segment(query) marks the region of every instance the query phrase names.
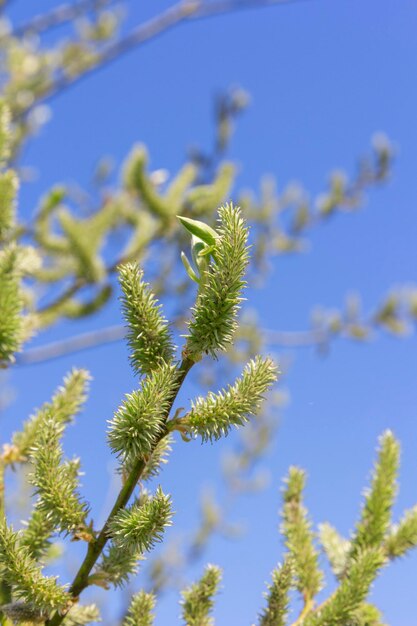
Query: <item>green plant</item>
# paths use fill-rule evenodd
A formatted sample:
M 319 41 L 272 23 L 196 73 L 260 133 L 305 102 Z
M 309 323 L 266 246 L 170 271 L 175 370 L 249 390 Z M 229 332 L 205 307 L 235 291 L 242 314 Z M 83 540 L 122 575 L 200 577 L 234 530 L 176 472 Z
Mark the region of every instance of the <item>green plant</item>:
M 67 425 L 83 405 L 89 376 L 83 371 L 72 371 L 50 402 L 33 414 L 5 449 L 1 460 L 3 481 L 7 465 L 30 464 L 29 478 L 37 499 L 25 529 L 14 531 L 2 513 L 0 529 L 1 608 L 4 620 L 40 622 L 53 626 L 63 623 L 87 623 L 98 619 L 95 607 L 78 605 L 79 596 L 90 585 L 121 586 L 135 573 L 138 561 L 162 539 L 165 527 L 171 524 L 171 500 L 159 486 L 153 496 L 142 487 L 147 478 L 156 474 L 167 452 L 172 433 L 179 431 L 186 442 L 199 436 L 204 441 L 220 439 L 233 427 L 241 426 L 258 411 L 263 397 L 276 378 L 276 368 L 270 359 L 259 357 L 249 362 L 239 379 L 226 389 L 197 399 L 185 413 L 174 408 L 176 397 L 190 369 L 207 354 L 215 357 L 233 342 L 248 260 L 247 229 L 239 209 L 230 205 L 220 208 L 218 226 L 215 230 L 198 221 L 179 218 L 192 237 L 193 267 L 187 259 L 186 269 L 199 286 L 180 360 L 178 362 L 171 330 L 153 293 L 136 264 L 126 264 L 120 268 L 123 310 L 127 324 L 131 363 L 140 380 L 139 388 L 127 396 L 109 423 L 108 441 L 112 450 L 119 458 L 122 482 L 119 494 L 101 531 L 88 520 L 90 510 L 78 490 L 79 460 L 64 460 L 61 439 Z M 378 609 L 365 602 L 372 582 L 389 559 L 401 556 L 417 544 L 417 517 L 415 508 L 394 528 L 391 524 L 391 510 L 396 491 L 399 445 L 389 431 L 382 438 L 371 487 L 366 496 L 359 523 L 350 540 L 342 539 L 330 525 L 321 526 L 321 542 L 340 584 L 328 599 L 317 605 L 316 598 L 324 583 L 310 522 L 302 502 L 305 476 L 299 468 L 291 468 L 285 483 L 282 530 L 288 552 L 284 564 L 273 572 L 267 595 L 267 606 L 260 616 L 260 626 L 286 623 L 291 588 L 303 597 L 304 607 L 293 625 L 319 626 L 380 624 Z M 69 589 L 42 573 L 42 566 L 54 539 L 60 533 L 87 543 L 87 552 Z M 183 592 L 183 620 L 188 626 L 203 626 L 211 623 L 210 613 L 221 572 L 211 565 L 198 583 Z M 2 345 L 2 359 L 9 362 L 21 341 L 23 310 L 21 295 L 21 274 L 13 263 L 5 265 L 3 294 L 7 290 L 7 301 L 19 304 L 7 309 L 7 324 Z M 125 624 L 151 624 L 155 596 L 141 592 L 134 596 L 125 620 Z M 4 232 L 13 228 L 13 211 L 9 210 Z M 2 252 L 7 258 L 14 245 L 6 243 Z
M 272 361 L 254 356 L 268 344 L 313 344 L 325 349 L 334 338 L 343 336 L 363 341 L 378 329 L 401 335 L 417 318 L 416 291 L 413 286 L 393 291 L 371 314 L 363 315 L 357 300 L 348 300 L 345 307 L 315 316 L 311 328 L 301 333 L 267 332 L 250 316 L 237 321 L 244 269 L 255 280 L 263 277 L 270 256 L 302 252 L 310 230 L 342 211 L 352 212 L 360 207 L 365 191 L 387 180 L 394 152 L 384 137 L 375 138 L 372 155 L 362 162 L 353 178 L 335 171 L 324 193 L 311 200 L 304 189 L 290 186 L 278 195 L 272 183 L 263 180 L 260 194 L 235 190 L 237 165 L 224 159 L 235 119 L 246 106 L 248 96 L 238 88 L 224 94 L 217 104 L 214 148 L 207 154 L 196 150 L 177 173 L 165 180 L 161 172 L 151 170 L 147 147 L 137 144 L 126 159 L 118 183 L 107 189 L 107 163 L 101 163 L 96 173 L 97 195 L 90 199 L 87 210 L 70 186 L 56 185 L 41 199 L 35 215 L 29 219 L 15 212 L 20 154 L 47 117 L 44 102 L 127 50 L 186 20 L 222 11 L 222 3 L 182 2 L 123 37 L 116 3 L 105 0 L 80 0 L 39 16 L 18 28 L 2 19 L 0 38 L 3 98 L 0 113 L 0 366 L 42 360 L 126 335 L 123 326 L 20 353 L 26 338 L 64 320 L 79 320 L 104 308 L 118 291 L 116 276 L 120 278 L 133 371 L 140 377 L 139 387 L 125 397 L 110 423 L 109 443 L 117 458 L 123 487 L 105 528 L 100 531 L 90 522 L 91 510 L 79 492 L 80 461 L 63 459 L 62 434 L 84 403 L 89 377 L 83 370 L 72 370 L 51 400 L 24 423 L 0 456 L 1 559 L 0 574 L 1 623 L 28 621 L 73 624 L 98 621 L 98 608 L 73 602 L 84 586 L 120 587 L 127 583 L 143 554 L 162 538 L 164 526 L 170 523 L 170 499 L 159 489 L 151 496 L 142 485 L 166 463 L 175 431 L 186 441 L 196 437 L 213 442 L 248 420 L 224 474 L 230 498 L 257 485 L 249 473 L 266 449 L 274 431 L 276 418 L 258 410 L 261 397 L 273 378 Z M 329 524 L 320 528 L 320 540 L 340 585 L 324 603 L 318 594 L 323 583 L 319 553 L 302 500 L 304 473 L 291 468 L 284 494 L 283 532 L 288 553 L 282 566 L 273 572 L 266 608 L 259 618 L 261 626 L 284 623 L 295 590 L 305 603 L 294 624 L 378 624 L 382 620 L 376 608 L 364 602 L 372 581 L 383 565 L 413 548 L 416 542 L 416 509 L 407 512 L 396 529 L 391 526 L 390 511 L 394 494 L 398 447 L 391 434 L 383 435 L 375 477 L 352 540 L 341 538 Z M 4 520 L 5 470 L 25 467 L 37 500 L 25 527 L 16 531 Z M 56 552 L 55 539 L 60 533 L 86 545 L 87 556 L 70 590 L 42 573 L 42 568 Z M 197 626 L 211 623 L 212 600 L 220 584 L 220 570 L 210 565 L 200 581 L 183 592 L 183 622 Z M 170 409 L 187 372 L 207 353 L 216 359 L 204 358 L 196 369 L 215 388 L 241 360 L 249 363 L 234 384 L 196 399 L 185 414 Z M 207 497 L 202 502 L 201 523 L 187 548 L 186 560 L 194 561 L 215 532 L 224 532 L 227 522 L 223 508 Z M 142 591 L 134 596 L 125 624 L 151 624 L 156 597 Z M 170 585 L 170 566 L 163 554 L 148 561 L 150 585 L 156 594 Z M 184 328 L 190 306 L 192 311 L 181 361 L 177 361 L 174 334 Z M 146 264 L 150 247 L 157 245 L 164 260 L 157 271 Z M 166 295 L 174 304 L 168 325 L 156 299 Z M 241 208 L 241 213 L 226 205 L 220 212 L 220 225 L 215 223 L 215 208 L 232 197 Z M 251 264 L 247 267 L 246 232 L 241 216 L 252 228 Z M 67 28 L 63 39 L 47 39 L 56 26 Z M 191 256 L 180 253 L 191 234 Z M 178 273 L 181 258 L 191 282 Z M 136 489 L 133 505 L 125 503 L 131 489 Z M 221 350 L 226 359 L 216 360 Z
M 51 401 L 30 418 L 2 456 L 3 470 L 10 464 L 30 462 L 30 477 L 37 499 L 26 529 L 16 532 L 3 519 L 0 535 L 0 553 L 2 576 L 3 614 L 14 616 L 16 611 L 33 612 L 33 618 L 54 625 L 60 624 L 83 590 L 91 584 L 120 585 L 135 571 L 138 560 L 162 539 L 164 528 L 171 523 L 171 501 L 159 488 L 153 497 L 144 491 L 136 495 L 132 504 L 128 505 L 138 485 L 156 472 L 166 450 L 172 432 L 179 430 L 187 442 L 199 435 L 205 441 L 225 436 L 233 426 L 240 426 L 258 410 L 264 394 L 276 379 L 276 369 L 271 360 L 259 357 L 249 363 L 240 378 L 226 390 L 197 399 L 185 415 L 171 414 L 178 393 L 190 369 L 207 353 L 214 357 L 233 341 L 248 259 L 247 230 L 239 210 L 230 205 L 219 209 L 219 224 L 210 243 L 210 257 L 204 247 L 194 254 L 197 264 L 203 256 L 198 292 L 180 362 L 177 360 L 170 330 L 157 301 L 136 265 L 128 264 L 121 267 L 120 278 L 123 295 L 123 309 L 129 328 L 128 338 L 134 370 L 141 378 L 140 387 L 127 396 L 109 424 L 109 445 L 120 460 L 120 471 L 123 477 L 119 494 L 103 528 L 98 532 L 88 520 L 89 507 L 78 491 L 79 461 L 64 461 L 61 440 L 65 427 L 84 402 L 88 373 L 73 371 Z M 43 576 L 37 562 L 44 558 L 52 537 L 60 532 L 88 543 L 87 553 L 69 589 L 60 586 L 54 578 Z M 3 359 L 10 358 L 20 333 L 21 307 L 12 312 L 15 321 Z M 13 297 L 19 288 L 19 275 L 12 274 L 14 279 Z M 191 232 L 197 223 L 183 222 Z

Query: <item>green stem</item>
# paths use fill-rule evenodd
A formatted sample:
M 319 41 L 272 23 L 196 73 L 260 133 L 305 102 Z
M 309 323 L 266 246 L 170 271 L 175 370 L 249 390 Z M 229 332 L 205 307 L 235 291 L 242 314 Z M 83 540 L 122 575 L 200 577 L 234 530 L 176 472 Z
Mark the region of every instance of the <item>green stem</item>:
M 313 609 L 314 605 L 314 600 L 311 598 L 307 598 L 309 599 L 305 599 L 305 603 L 303 608 L 299 616 L 296 620 L 291 626 L 301 626 L 301 625 L 306 617 L 310 614 Z
M 121 489 L 114 505 L 100 533 L 95 541 L 89 543 L 87 553 L 70 587 L 69 592 L 73 599 L 77 599 L 80 594 L 89 584 L 89 576 L 110 537 L 108 531 L 110 523 L 119 511 L 126 506 L 146 466 L 146 461 L 138 459 Z M 167 420 L 179 391 L 189 371 L 195 362 L 188 358 L 184 358 L 178 369 L 177 385 L 176 390 L 171 399 L 169 407 L 164 416 L 165 421 Z M 65 614 L 56 613 L 54 617 L 45 622 L 46 626 L 59 626 L 65 618 Z M 154 447 L 165 437 L 169 434 L 169 430 L 165 427 Z

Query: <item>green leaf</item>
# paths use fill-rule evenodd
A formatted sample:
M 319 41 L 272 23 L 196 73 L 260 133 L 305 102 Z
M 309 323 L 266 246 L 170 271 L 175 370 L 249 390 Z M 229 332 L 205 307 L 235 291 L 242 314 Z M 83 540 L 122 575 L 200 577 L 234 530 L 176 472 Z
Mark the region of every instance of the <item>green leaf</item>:
M 248 261 L 248 249 L 247 242 L 248 232 L 239 210 L 231 205 L 219 208 L 220 226 L 208 267 L 201 274 L 200 286 L 193 311 L 193 315 L 188 325 L 189 330 L 185 352 L 186 356 L 197 362 L 203 353 L 214 355 L 219 351 L 224 351 L 232 343 L 237 326 L 236 318 L 242 299 L 242 291 L 245 284 L 244 275 Z
M 198 284 L 199 284 L 200 280 L 184 252 L 181 252 L 181 259 L 184 266 L 186 270 L 188 275 L 191 279 L 192 280 Z
M 218 235 L 215 230 L 203 222 L 189 218 L 181 216 L 177 216 L 178 219 L 190 234 L 195 235 L 199 239 L 205 243 L 210 246 L 215 245 Z

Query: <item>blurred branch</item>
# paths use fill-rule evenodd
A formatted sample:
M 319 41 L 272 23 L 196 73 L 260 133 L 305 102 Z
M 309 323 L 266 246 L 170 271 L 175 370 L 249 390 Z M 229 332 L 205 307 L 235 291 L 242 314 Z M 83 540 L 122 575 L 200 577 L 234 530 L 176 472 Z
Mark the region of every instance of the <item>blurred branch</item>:
M 91 10 L 96 10 L 110 4 L 113 0 L 78 0 L 77 2 L 61 4 L 47 13 L 36 15 L 27 22 L 18 27 L 12 31 L 12 36 L 20 38 L 30 34 L 40 34 L 48 30 L 64 24 L 73 20 Z
M 96 347 L 120 341 L 125 337 L 126 331 L 125 327 L 121 325 L 110 326 L 96 331 L 88 332 L 76 335 L 67 339 L 54 342 L 35 348 L 26 351 L 17 357 L 16 361 L 18 365 L 29 365 L 50 360 Z
M 39 347 L 27 350 L 19 355 L 16 355 L 16 364 L 21 366 L 30 365 L 59 358 L 65 356 L 104 345 L 121 341 L 125 338 L 126 328 L 122 325 L 114 325 L 95 331 L 91 331 L 79 334 L 63 340 L 59 340 Z M 322 343 L 325 338 L 323 331 L 318 330 L 304 331 L 277 331 L 264 329 L 263 335 L 267 344 L 272 344 L 283 347 L 292 347 L 313 346 Z
M 302 331 L 282 331 L 267 329 L 260 329 L 260 337 L 267 345 L 285 348 L 317 347 L 320 351 L 326 351 L 331 341 L 341 336 L 361 341 L 367 340 L 373 331 L 384 329 L 398 336 L 404 336 L 410 327 L 410 323 L 414 323 L 417 316 L 417 291 L 409 286 L 401 292 L 387 296 L 373 314 L 365 317 L 361 316 L 357 300 L 351 298 L 347 301 L 345 310 L 341 312 L 321 312 L 316 314 L 313 320 L 313 328 Z M 121 325 L 115 325 L 95 331 L 88 332 L 28 350 L 17 356 L 16 361 L 17 365 L 29 365 L 58 358 L 81 351 L 120 341 L 125 337 L 125 328 Z M 251 331 L 251 326 L 242 324 L 242 332 Z
M 82 73 L 70 76 L 66 75 L 60 76 L 54 80 L 44 94 L 35 102 L 49 100 L 69 87 L 114 61 L 131 50 L 156 38 L 176 26 L 187 21 L 221 15 L 242 10 L 299 2 L 304 0 L 217 0 L 213 1 L 201 0 L 182 0 L 153 18 L 137 26 L 127 35 L 110 44 L 99 54 L 96 62 L 84 69 Z M 32 106 L 17 117 L 18 119 L 25 118 L 34 106 Z M 69 9 L 61 9 L 65 14 Z

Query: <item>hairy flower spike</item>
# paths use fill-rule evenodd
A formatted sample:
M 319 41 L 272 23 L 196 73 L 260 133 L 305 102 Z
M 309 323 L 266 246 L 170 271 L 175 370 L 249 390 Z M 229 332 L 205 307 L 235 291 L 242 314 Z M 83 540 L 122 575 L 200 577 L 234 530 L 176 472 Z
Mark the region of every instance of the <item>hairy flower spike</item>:
M 379 547 L 389 527 L 391 519 L 391 512 L 397 489 L 396 480 L 398 469 L 400 451 L 398 442 L 390 431 L 386 431 L 380 439 L 380 447 L 370 489 L 365 495 L 365 501 L 360 520 L 357 526 L 356 533 L 352 540 L 351 556 L 355 556 L 358 551 L 370 547 Z
M 148 284 L 143 281 L 143 273 L 136 264 L 126 264 L 120 268 L 120 282 L 123 293 L 122 302 L 123 313 L 128 324 L 128 331 L 127 338 L 131 353 L 130 358 L 133 369 L 138 374 L 149 374 L 156 368 L 166 363 L 171 363 L 174 355 L 175 349 L 168 324 L 161 312 L 161 307 L 150 289 Z
M 110 428 L 108 438 L 112 451 L 121 456 L 123 460 L 145 458 L 152 454 L 155 446 L 164 428 L 164 420 L 177 386 L 177 371 L 174 366 L 164 364 L 144 379 L 139 390 L 127 395 L 124 402 L 110 422 Z
M 268 585 L 268 591 L 265 595 L 267 600 L 267 605 L 260 615 L 259 626 L 285 626 L 289 607 L 289 592 L 291 587 L 293 574 L 291 560 L 286 560 L 283 565 L 272 572 L 272 584 Z
M 1 578 L 7 580 L 8 584 L 12 585 L 15 597 L 22 600 L 27 604 L 36 606 L 39 611 L 49 614 L 51 610 L 61 609 L 67 606 L 70 599 L 64 588 L 58 586 L 55 578 L 43 576 L 35 561 L 31 557 L 27 548 L 19 544 L 19 534 L 8 527 L 4 515 L 0 520 L 0 568 Z
M 385 550 L 388 557 L 392 559 L 403 556 L 405 554 L 412 548 L 417 546 L 417 505 L 410 510 L 406 512 L 400 523 L 392 528 L 385 540 Z
M 37 508 L 46 513 L 54 524 L 61 532 L 72 533 L 76 536 L 84 536 L 87 532 L 85 521 L 88 511 L 88 505 L 81 500 L 77 492 L 78 484 L 79 464 L 78 460 L 62 463 L 62 449 L 60 443 L 60 437 L 62 433 L 62 425 L 52 418 L 47 420 L 42 424 L 41 429 L 31 453 L 31 460 L 33 464 L 33 471 L 30 477 L 31 482 L 35 487 L 38 495 Z
M 236 176 L 236 168 L 234 164 L 230 162 L 224 162 L 219 167 L 215 174 L 215 178 L 209 184 L 195 185 L 187 192 L 187 205 L 191 205 L 192 209 L 194 215 L 207 215 L 211 213 L 213 207 L 218 206 L 224 201 L 224 199 L 230 197 L 230 193 Z
M 37 507 L 36 504 L 31 516 L 27 522 L 24 522 L 25 527 L 20 533 L 20 545 L 27 547 L 30 554 L 37 561 L 43 557 L 46 553 L 51 544 L 50 539 L 55 530 L 55 525 L 53 517 L 50 512 Z
M 134 551 L 141 553 L 148 551 L 152 548 L 154 544 L 162 540 L 164 529 L 171 524 L 172 513 L 170 496 L 163 494 L 162 490 L 158 487 L 156 494 L 152 497 L 147 498 L 143 501 L 134 503 L 130 508 L 120 510 L 111 522 L 109 529 L 109 534 L 113 538 L 113 542 L 121 548 L 129 548 Z
M 349 623 L 353 626 L 387 626 L 383 621 L 382 613 L 372 604 L 365 602 L 363 602 L 352 613 L 352 617 Z
M 264 396 L 277 377 L 277 368 L 269 358 L 257 357 L 248 363 L 242 375 L 234 384 L 216 394 L 210 392 L 206 398 L 199 398 L 193 403 L 190 413 L 181 421 L 181 425 L 192 434 L 199 434 L 205 441 L 215 439 L 227 434 L 233 426 L 241 426 L 253 415 L 257 413 Z
M 321 588 L 323 576 L 318 563 L 318 553 L 314 545 L 310 522 L 307 516 L 307 511 L 303 505 L 302 498 L 305 482 L 305 473 L 297 467 L 291 467 L 288 476 L 285 481 L 285 487 L 283 491 L 283 497 L 284 501 L 281 528 L 289 554 L 292 559 L 297 589 L 303 596 L 306 602 L 311 601 Z
M 92 622 L 96 623 L 101 621 L 100 614 L 98 608 L 95 604 L 85 605 L 81 605 L 77 603 L 73 605 L 65 617 L 63 623 L 64 626 L 83 626 Z
M 99 563 L 90 578 L 91 584 L 95 583 L 107 588 L 111 584 L 116 588 L 120 588 L 126 585 L 130 577 L 138 573 L 138 564 L 143 558 L 138 550 L 132 550 L 130 546 L 121 548 L 120 545 L 111 541 L 103 554 Z
M 43 422 L 52 416 L 55 422 L 63 427 L 74 419 L 74 418 L 81 409 L 86 399 L 87 395 L 88 384 L 90 380 L 90 374 L 85 370 L 79 370 L 75 369 L 64 378 L 63 385 L 58 388 L 50 402 L 45 404 L 32 416 L 24 423 L 22 431 L 14 433 L 12 440 L 11 457 L 11 462 L 23 461 L 27 459 L 31 447 L 35 444 L 37 436 L 41 432 Z
M 304 626 L 346 626 L 355 615 L 355 613 L 365 599 L 369 592 L 372 584 L 384 562 L 384 556 L 381 550 L 376 548 L 371 548 L 357 553 L 348 574 L 342 581 L 337 589 L 327 602 L 323 603 L 322 608 L 315 612 L 303 622 Z
M 158 194 L 150 177 L 146 170 L 148 162 L 148 155 L 145 145 L 139 144 L 134 147 L 128 158 L 124 168 L 124 183 L 127 190 L 132 193 L 141 197 L 150 212 L 160 218 L 165 219 L 170 215 L 172 208 L 163 197 Z
M 182 592 L 182 617 L 185 626 L 212 626 L 214 620 L 210 617 L 210 613 L 213 607 L 213 596 L 217 593 L 221 578 L 221 570 L 217 567 L 213 565 L 208 565 L 201 579 Z
M 23 310 L 23 299 L 20 284 L 20 272 L 18 266 L 20 250 L 13 245 L 6 248 L 0 251 L 0 365 L 12 363 L 14 359 L 14 353 L 20 349 L 24 337 Z
M 3 99 L 0 102 L 0 165 L 2 168 L 10 157 L 11 139 L 10 127 L 11 117 L 9 108 Z
M 129 607 L 127 615 L 124 620 L 122 626 L 152 626 L 154 622 L 154 618 L 153 611 L 155 607 L 156 599 L 154 594 L 141 591 L 133 596 Z
M 18 179 L 16 175 L 13 171 L 10 170 L 0 174 L 0 242 L 5 239 L 15 224 L 15 201 L 18 188 Z
M 232 205 L 227 205 L 219 209 L 220 226 L 210 254 L 211 258 L 207 268 L 202 274 L 196 303 L 193 309 L 193 316 L 189 323 L 189 334 L 187 338 L 186 353 L 196 361 L 204 352 L 215 356 L 218 351 L 224 351 L 232 342 L 237 325 L 236 318 L 242 299 L 242 291 L 245 284 L 244 275 L 248 261 L 248 248 L 247 243 L 248 231 L 242 218 L 240 210 Z
M 140 482 L 145 482 L 157 476 L 160 472 L 163 466 L 168 463 L 168 457 L 172 449 L 173 439 L 172 435 L 165 435 L 157 444 L 147 459 L 145 467 L 141 475 Z M 121 473 L 125 474 L 129 474 L 132 469 L 136 459 L 134 456 L 128 456 L 121 469 Z
M 67 209 L 61 207 L 57 215 L 60 227 L 65 237 L 64 241 L 75 265 L 75 273 L 89 284 L 102 281 L 106 274 L 104 262 L 101 253 L 101 249 L 108 231 L 112 229 L 117 223 L 117 208 L 114 203 L 106 203 L 102 208 L 88 217 L 80 220 L 75 218 Z M 53 238 L 60 246 L 57 240 Z
M 350 541 L 341 537 L 336 529 L 328 523 L 319 524 L 319 535 L 322 546 L 331 566 L 332 570 L 336 577 L 341 577 L 345 572 L 351 546 Z

